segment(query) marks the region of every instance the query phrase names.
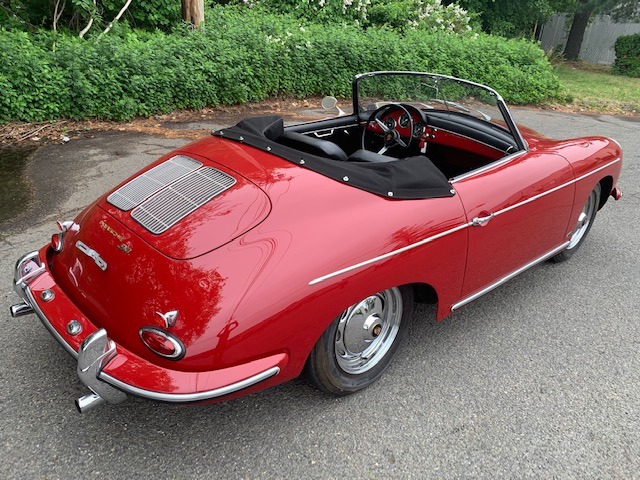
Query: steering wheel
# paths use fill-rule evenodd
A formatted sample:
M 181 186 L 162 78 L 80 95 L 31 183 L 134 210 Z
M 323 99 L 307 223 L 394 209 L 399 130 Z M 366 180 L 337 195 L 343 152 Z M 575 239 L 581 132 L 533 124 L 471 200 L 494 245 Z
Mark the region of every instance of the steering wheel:
M 383 141 L 383 146 L 375 153 L 383 154 L 391 148 L 398 146 L 406 150 L 411 146 L 413 140 L 414 124 L 413 116 L 407 107 L 418 112 L 421 118 L 425 118 L 422 112 L 415 107 L 407 106 L 397 103 L 390 103 L 375 110 L 370 116 L 364 128 L 362 136 L 362 148 L 366 150 L 371 150 L 366 146 L 371 142 L 367 142 L 371 135 L 381 137 Z M 408 125 L 403 126 L 398 124 L 396 118 L 400 119 L 404 114 L 408 120 Z M 402 112 L 397 115 L 392 115 L 398 111 Z

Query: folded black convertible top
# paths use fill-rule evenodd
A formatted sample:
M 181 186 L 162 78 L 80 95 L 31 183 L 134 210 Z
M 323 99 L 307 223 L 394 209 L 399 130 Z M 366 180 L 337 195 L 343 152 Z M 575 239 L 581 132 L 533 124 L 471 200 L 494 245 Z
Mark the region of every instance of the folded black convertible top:
M 452 188 L 444 174 L 425 156 L 415 156 L 384 163 L 338 161 L 307 153 L 279 144 L 276 140 L 285 132 L 282 118 L 278 116 L 264 116 L 246 119 L 231 127 L 211 132 L 213 135 L 247 144 L 275 155 L 343 183 L 381 196 L 399 199 L 420 199 L 453 196 Z

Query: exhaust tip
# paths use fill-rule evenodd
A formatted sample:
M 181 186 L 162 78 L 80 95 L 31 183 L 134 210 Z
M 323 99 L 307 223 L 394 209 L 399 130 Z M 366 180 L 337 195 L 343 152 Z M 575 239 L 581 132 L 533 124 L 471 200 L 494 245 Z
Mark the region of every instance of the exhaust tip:
M 101 405 L 107 401 L 97 394 L 92 392 L 75 400 L 75 404 L 77 409 L 79 413 L 86 413 L 95 408 Z
M 17 304 L 10 306 L 10 312 L 12 317 L 15 318 L 30 314 L 34 312 L 33 308 L 25 302 Z
M 611 195 L 617 202 L 623 195 L 623 194 L 621 190 L 617 187 L 616 187 L 612 190 Z

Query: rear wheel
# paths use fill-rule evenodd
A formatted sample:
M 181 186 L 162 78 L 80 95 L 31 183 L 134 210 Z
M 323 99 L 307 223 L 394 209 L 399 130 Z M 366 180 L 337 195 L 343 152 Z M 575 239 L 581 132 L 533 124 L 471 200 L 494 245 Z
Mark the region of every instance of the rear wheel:
M 595 219 L 600 201 L 601 191 L 601 187 L 598 183 L 587 200 L 580 215 L 569 244 L 566 249 L 554 256 L 552 260 L 557 263 L 565 261 L 569 259 L 581 245 L 586 237 Z
M 367 297 L 351 306 L 335 319 L 322 335 L 312 350 L 306 365 L 306 372 L 311 381 L 321 390 L 336 395 L 346 395 L 365 388 L 377 380 L 388 366 L 407 330 L 413 308 L 413 292 L 409 286 L 391 288 Z

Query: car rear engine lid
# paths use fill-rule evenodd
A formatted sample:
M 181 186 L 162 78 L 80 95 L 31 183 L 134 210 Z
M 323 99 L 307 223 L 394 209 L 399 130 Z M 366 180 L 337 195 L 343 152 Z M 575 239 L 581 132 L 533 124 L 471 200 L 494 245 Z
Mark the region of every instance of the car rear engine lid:
M 224 244 L 254 227 L 266 217 L 270 209 L 270 203 L 266 194 L 254 184 L 235 172 L 227 172 L 184 155 L 176 155 L 134 178 L 110 194 L 101 206 L 125 225 L 167 256 L 183 259 L 199 256 Z

